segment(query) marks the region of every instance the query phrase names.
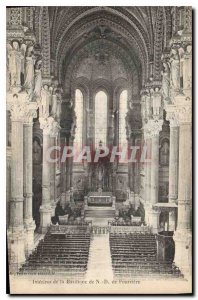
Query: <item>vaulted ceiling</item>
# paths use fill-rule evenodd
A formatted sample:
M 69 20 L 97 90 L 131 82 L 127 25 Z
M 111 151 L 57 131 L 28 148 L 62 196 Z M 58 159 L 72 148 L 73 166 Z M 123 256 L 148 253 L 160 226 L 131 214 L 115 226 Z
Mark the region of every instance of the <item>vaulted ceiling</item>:
M 73 76 L 77 71 L 76 64 L 82 69 L 82 60 L 91 59 L 93 63 L 92 74 L 94 66 L 96 67 L 96 57 L 108 56 L 110 59 L 114 59 L 121 69 L 126 70 L 122 73 L 128 74 L 128 69 L 137 74 L 140 84 L 144 86 L 150 75 L 150 69 L 151 61 L 154 65 L 153 75 L 156 79 L 160 76 L 161 67 L 160 63 L 162 50 L 167 46 L 166 43 L 171 34 L 171 7 L 89 7 L 83 6 L 81 7 L 43 7 L 43 13 L 48 8 L 48 14 L 50 38 L 50 55 L 54 62 L 54 66 L 55 72 L 64 85 L 69 76 Z

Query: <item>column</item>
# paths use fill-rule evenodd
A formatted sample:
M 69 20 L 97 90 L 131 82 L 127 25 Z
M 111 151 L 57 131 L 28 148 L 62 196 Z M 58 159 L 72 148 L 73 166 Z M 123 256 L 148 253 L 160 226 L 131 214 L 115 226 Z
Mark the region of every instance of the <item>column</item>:
M 115 123 L 113 110 L 110 110 L 109 113 L 109 119 L 108 134 L 108 147 L 109 147 L 113 146 L 114 138 L 115 134 L 113 133 L 115 133 L 114 126 Z
M 26 255 L 29 255 L 32 251 L 34 247 L 34 237 L 35 223 L 32 217 L 32 125 L 33 117 L 36 116 L 36 109 L 31 109 L 33 110 L 29 110 L 26 116 L 23 128 L 23 135 L 24 133 L 23 142 L 23 148 L 24 152 L 23 159 L 24 157 L 23 174 L 23 183 L 24 203 L 24 216 L 25 238 L 25 249 Z M 38 106 L 35 102 L 34 106 Z
M 152 142 L 151 151 L 151 183 L 150 202 L 152 206 L 157 203 L 158 203 L 159 180 L 159 133 L 162 129 L 163 120 L 150 120 L 151 144 Z M 153 234 L 158 232 L 159 220 L 159 212 L 153 209 L 152 210 L 152 216 L 150 224 L 152 227 Z
M 136 162 L 134 162 L 134 175 L 135 173 L 134 180 L 134 185 L 135 201 L 135 205 L 137 208 L 140 204 L 140 171 L 140 159 L 139 155 L 140 151 L 140 136 L 141 132 L 138 130 L 136 130 L 135 135 L 135 146 L 138 147 L 139 147 L 139 150 L 137 147 L 136 154 Z
M 177 121 L 174 119 L 169 119 L 170 121 L 170 147 L 169 166 L 169 202 L 171 202 L 175 203 L 176 199 L 177 201 L 178 193 L 178 170 L 179 150 L 179 129 Z
M 66 160 L 65 160 L 61 162 L 61 189 L 62 187 L 61 194 L 61 205 L 64 205 L 66 201 Z M 63 135 L 65 134 L 63 133 L 61 133 L 61 150 L 62 149 L 61 153 L 63 153 L 64 148 L 66 145 L 66 140 L 65 136 L 62 136 Z
M 50 135 L 52 127 L 52 120 L 50 120 L 54 118 L 49 117 L 47 118 L 41 118 L 39 119 L 40 125 L 40 127 L 43 131 L 43 156 L 42 177 L 42 204 L 40 207 L 40 226 L 39 231 L 42 233 L 46 233 L 49 225 L 50 225 L 51 221 L 51 210 L 52 212 L 50 197 L 50 172 L 51 164 L 47 158 L 47 150 L 49 149 L 50 145 Z
M 145 170 L 145 188 L 144 197 L 145 205 L 144 203 L 145 213 L 145 220 L 146 224 L 149 224 L 150 222 L 150 214 L 151 208 L 150 210 L 151 190 L 150 192 L 151 186 L 151 162 L 146 161 L 144 162 Z M 145 160 L 147 160 L 151 158 L 151 142 L 150 131 L 146 129 L 144 131 L 144 135 L 146 151 L 146 155 Z
M 166 110 L 166 119 L 169 120 L 170 124 L 170 145 L 169 166 L 169 202 L 172 203 L 176 203 L 178 196 L 178 174 L 179 168 L 178 170 L 179 162 L 179 129 L 177 120 L 173 111 L 172 112 L 173 109 L 171 105 L 167 105 Z M 175 231 L 176 227 L 176 214 L 175 210 L 169 212 L 169 231 Z
M 52 162 L 50 165 L 50 199 L 52 211 L 52 216 L 56 215 L 55 214 L 56 200 L 55 195 L 55 191 L 56 169 L 56 162 Z M 56 145 L 56 135 L 53 135 L 53 132 L 50 136 L 50 143 L 51 147 L 55 147 Z M 54 160 L 56 157 L 56 153 L 55 155 L 56 150 L 54 150 L 53 152 L 53 156 Z
M 23 206 L 23 147 L 23 112 L 24 106 L 18 97 L 13 97 L 13 102 L 8 104 L 11 115 L 12 128 L 11 135 L 12 154 L 11 157 L 11 193 L 9 218 L 8 238 L 9 260 L 9 272 L 16 272 L 20 266 L 25 260 L 25 249 L 24 242 L 25 238 L 24 233 Z
M 178 193 L 178 214 L 177 227 L 176 231 L 174 235 L 175 247 L 175 263 L 181 270 L 185 275 L 190 275 L 192 263 L 192 255 L 191 251 L 192 247 L 191 216 L 192 196 L 192 121 L 191 117 L 192 113 L 192 106 L 191 100 L 183 95 L 179 95 L 175 100 L 176 104 L 176 112 L 179 123 L 179 170 Z
M 130 202 L 131 200 L 133 204 L 134 202 L 134 164 L 133 162 L 129 162 L 128 165 L 129 182 L 130 194 Z M 131 147 L 135 146 L 135 140 L 134 135 L 131 135 L 128 140 L 129 146 Z M 134 149 L 130 150 L 133 151 L 133 150 Z

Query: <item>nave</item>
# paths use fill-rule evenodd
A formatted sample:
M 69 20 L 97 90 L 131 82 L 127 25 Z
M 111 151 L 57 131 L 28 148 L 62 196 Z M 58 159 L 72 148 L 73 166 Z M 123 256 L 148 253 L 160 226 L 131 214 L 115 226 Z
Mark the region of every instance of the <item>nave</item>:
M 52 225 L 45 237 L 41 240 L 36 248 L 19 271 L 18 274 L 26 276 L 29 275 L 63 276 L 65 278 L 84 278 L 104 281 L 105 280 L 139 278 L 148 280 L 173 279 L 177 279 L 182 280 L 184 277 L 177 266 L 173 263 L 173 259 L 160 259 L 158 254 L 156 236 L 147 230 L 141 230 L 141 227 L 137 232 L 137 227 L 130 226 L 127 231 L 122 230 L 122 226 L 115 232 L 110 226 L 106 227 L 106 231 L 102 230 L 104 227 L 99 228 L 94 233 L 89 223 L 82 226 L 78 225 L 67 226 L 63 225 Z
M 97 7 L 29 6 L 25 7 L 7 7 L 7 51 L 6 55 L 7 81 L 6 90 L 7 136 L 6 155 L 7 163 L 6 182 L 7 228 L 9 273 L 26 276 L 30 273 L 51 272 L 85 277 L 92 273 L 102 254 L 101 269 L 106 264 L 109 277 L 132 277 L 145 275 L 149 278 L 165 278 L 187 280 L 190 286 L 192 275 L 192 8 L 187 6 Z M 40 243 L 34 243 L 37 236 Z

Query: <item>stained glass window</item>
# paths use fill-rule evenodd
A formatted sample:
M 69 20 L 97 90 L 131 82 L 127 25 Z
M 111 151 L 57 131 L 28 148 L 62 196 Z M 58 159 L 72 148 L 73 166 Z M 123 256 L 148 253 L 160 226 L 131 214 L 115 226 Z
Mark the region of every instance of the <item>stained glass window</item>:
M 107 141 L 106 142 L 107 138 L 107 95 L 102 91 L 101 91 L 97 93 L 95 97 L 95 147 L 97 148 L 99 145 L 99 143 L 102 143 L 103 146 L 105 146 Z
M 126 137 L 126 120 L 125 120 L 127 112 L 127 105 L 128 95 L 127 90 L 125 90 L 120 94 L 119 105 L 119 148 L 121 149 L 125 147 L 127 147 L 127 142 L 128 144 Z
M 75 96 L 75 105 L 76 123 L 75 138 L 74 142 L 74 146 L 76 146 L 78 150 L 82 149 L 82 133 L 83 123 L 83 96 L 82 92 L 78 89 L 76 89 Z

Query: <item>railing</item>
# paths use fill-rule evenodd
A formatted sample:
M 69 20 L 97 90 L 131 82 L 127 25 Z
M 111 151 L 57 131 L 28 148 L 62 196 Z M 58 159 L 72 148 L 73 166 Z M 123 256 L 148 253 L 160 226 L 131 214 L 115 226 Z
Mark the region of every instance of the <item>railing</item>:
M 111 226 L 110 229 L 110 233 L 135 233 L 133 232 L 142 233 L 148 233 L 150 232 L 150 228 L 147 226 Z
M 51 225 L 49 229 L 49 233 L 54 234 L 68 234 L 85 233 L 91 233 L 91 226 L 90 228 L 89 224 L 83 224 L 81 225 Z
M 110 231 L 110 227 L 108 226 L 92 226 L 91 228 L 91 232 L 95 235 L 108 234 Z

